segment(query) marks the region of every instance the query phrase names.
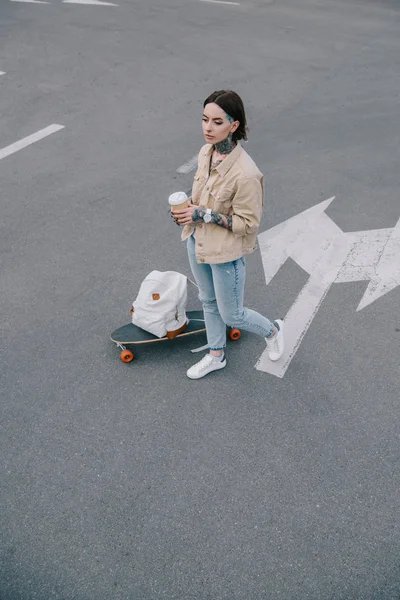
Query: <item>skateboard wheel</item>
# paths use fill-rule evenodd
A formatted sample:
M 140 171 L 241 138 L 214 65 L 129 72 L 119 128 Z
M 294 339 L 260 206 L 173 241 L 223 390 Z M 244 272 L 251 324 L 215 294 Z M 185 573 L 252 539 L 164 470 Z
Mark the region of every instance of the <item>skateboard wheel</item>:
M 236 341 L 240 339 L 241 335 L 241 331 L 238 329 L 235 328 L 231 329 L 229 333 L 229 337 L 232 341 Z
M 131 362 L 134 358 L 134 354 L 129 350 L 123 350 L 120 354 L 120 356 L 121 360 L 125 363 L 127 363 Z

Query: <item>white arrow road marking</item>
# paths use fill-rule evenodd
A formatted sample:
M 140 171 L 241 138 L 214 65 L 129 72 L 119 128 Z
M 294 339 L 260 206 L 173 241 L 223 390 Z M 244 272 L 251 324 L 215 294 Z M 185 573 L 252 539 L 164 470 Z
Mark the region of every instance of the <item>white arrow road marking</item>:
M 197 154 L 193 157 L 187 162 L 179 167 L 178 166 L 177 172 L 180 173 L 184 173 L 184 174 L 188 173 L 196 168 L 198 163 L 198 156 Z
M 48 136 L 64 128 L 64 125 L 53 124 L 12 144 L 1 149 L 0 150 L 0 160 Z
M 307 246 L 307 238 L 314 229 L 315 223 L 321 216 L 334 199 L 333 197 L 314 206 L 300 214 L 290 218 L 284 222 L 279 224 L 263 233 L 258 236 L 260 250 L 263 262 L 266 282 L 268 284 L 287 260 L 292 254 L 291 248 L 298 240 L 301 245 Z
M 280 361 L 275 362 L 269 361 L 267 349 L 261 356 L 255 368 L 279 377 L 283 377 L 302 340 L 328 291 L 333 283 L 366 280 L 371 281 L 357 310 L 361 309 L 396 287 L 400 284 L 400 219 L 395 228 L 369 231 L 344 233 L 324 212 L 335 198 L 331 198 L 297 215 L 261 234 L 259 240 L 266 281 L 267 285 L 289 257 L 290 257 L 309 274 L 310 278 L 288 312 L 285 318 L 285 352 Z
M 400 285 L 400 219 L 389 236 L 386 244 L 371 279 L 367 289 L 357 309 L 360 310 L 364 308 L 399 285 Z
M 307 283 L 292 306 L 285 318 L 285 349 L 283 357 L 277 362 L 270 361 L 268 355 L 268 348 L 264 351 L 256 366 L 259 370 L 283 377 L 286 371 L 320 306 L 340 270 L 345 259 L 350 249 L 350 243 L 346 240 L 343 231 L 322 211 L 330 204 L 333 198 L 303 213 L 298 221 L 290 219 L 285 223 L 287 232 L 281 231 L 279 242 L 281 251 L 279 261 L 282 265 L 289 256 L 295 257 L 296 262 L 311 275 Z M 269 239 L 268 235 L 264 236 L 262 256 L 264 269 L 269 266 L 272 247 L 268 245 Z M 289 230 L 292 242 L 286 237 Z M 284 250 L 285 238 L 289 242 Z M 273 260 L 275 273 L 277 264 Z M 267 281 L 271 279 L 269 270 Z M 269 251 L 265 253 L 266 243 Z M 319 253 L 316 249 L 321 249 Z
M 386 245 L 394 229 L 380 229 L 382 230 L 360 231 L 361 232 L 347 233 L 346 235 L 351 241 L 351 249 L 336 279 L 337 283 L 370 280 L 373 276 L 377 265 L 384 251 Z
M 92 5 L 113 6 L 120 6 L 117 4 L 111 3 L 99 0 L 63 0 L 63 3 L 72 4 Z

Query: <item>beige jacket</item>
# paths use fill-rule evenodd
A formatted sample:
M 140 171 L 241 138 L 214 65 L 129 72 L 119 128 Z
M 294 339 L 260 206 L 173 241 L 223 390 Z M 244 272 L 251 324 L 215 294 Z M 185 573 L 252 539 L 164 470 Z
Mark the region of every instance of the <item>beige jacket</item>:
M 182 232 L 182 240 L 188 239 L 196 226 L 196 253 L 197 261 L 201 263 L 214 264 L 228 262 L 235 260 L 254 251 L 256 247 L 256 239 L 263 208 L 263 176 L 254 162 L 238 142 L 235 149 L 209 174 L 209 168 L 213 145 L 207 144 L 200 150 L 198 162 L 198 169 L 194 177 L 191 201 L 192 203 L 219 213 L 232 217 L 232 231 L 215 224 L 198 223 L 185 226 Z

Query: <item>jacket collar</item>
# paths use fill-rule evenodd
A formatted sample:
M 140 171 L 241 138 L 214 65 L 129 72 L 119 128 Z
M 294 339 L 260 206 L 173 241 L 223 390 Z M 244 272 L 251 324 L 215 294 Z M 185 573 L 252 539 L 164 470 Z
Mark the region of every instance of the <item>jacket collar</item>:
M 224 177 L 231 168 L 235 163 L 241 154 L 243 150 L 241 145 L 239 141 L 238 141 L 236 146 L 232 152 L 216 167 L 216 170 L 221 177 Z M 210 160 L 214 147 L 213 145 L 209 145 L 206 151 L 208 161 Z

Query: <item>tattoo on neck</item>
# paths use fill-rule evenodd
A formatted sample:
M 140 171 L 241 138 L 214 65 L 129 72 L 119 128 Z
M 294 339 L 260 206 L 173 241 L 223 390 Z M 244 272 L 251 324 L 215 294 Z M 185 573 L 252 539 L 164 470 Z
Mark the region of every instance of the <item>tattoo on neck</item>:
M 233 141 L 231 132 L 226 139 L 219 142 L 214 145 L 215 150 L 219 153 L 219 154 L 224 155 L 230 154 L 235 147 L 236 147 L 236 143 L 234 142 Z

